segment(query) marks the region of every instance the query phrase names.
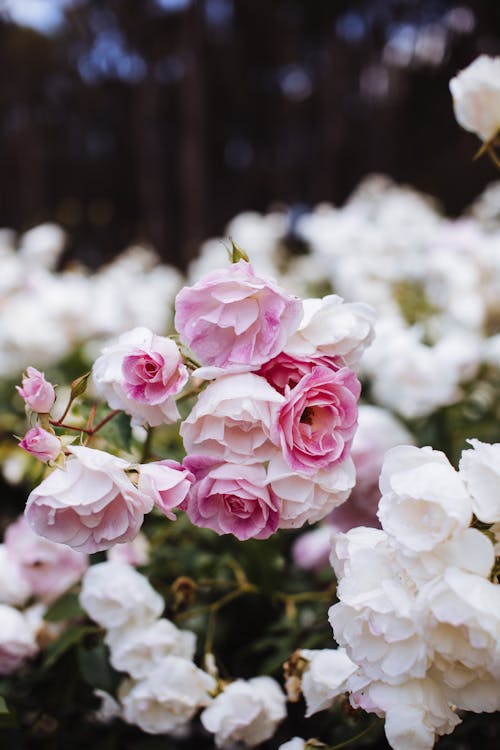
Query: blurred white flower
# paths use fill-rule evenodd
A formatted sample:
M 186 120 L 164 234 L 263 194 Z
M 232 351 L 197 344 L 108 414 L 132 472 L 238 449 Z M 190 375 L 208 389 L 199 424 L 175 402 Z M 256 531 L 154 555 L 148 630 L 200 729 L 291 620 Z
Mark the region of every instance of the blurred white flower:
M 123 563 L 108 561 L 91 566 L 83 577 L 80 598 L 80 603 L 89 616 L 104 628 L 124 628 L 148 624 L 160 616 L 164 608 L 164 602 L 162 598 L 152 587 L 147 578 L 139 573 L 132 567 Z
M 217 688 L 215 679 L 194 665 L 190 660 L 176 656 L 168 656 L 151 670 L 146 678 L 138 682 L 126 682 L 119 691 L 119 696 L 123 709 L 123 718 L 129 723 L 137 725 L 145 732 L 152 734 L 160 734 L 174 732 L 189 722 L 198 709 L 209 704 L 211 700 L 210 694 Z
M 453 104 L 456 118 L 460 125 L 467 130 L 476 133 L 483 141 L 488 142 L 500 131 L 500 57 L 493 58 L 482 54 L 450 81 L 450 89 L 453 99 Z
M 286 715 L 286 701 L 285 696 L 277 682 L 269 677 L 257 677 L 246 681 L 239 679 L 229 685 L 216 697 L 208 708 L 204 710 L 200 717 L 203 725 L 207 730 L 215 734 L 216 745 L 220 748 L 229 748 L 240 741 L 245 747 L 253 747 L 270 738 L 274 733 L 278 724 Z

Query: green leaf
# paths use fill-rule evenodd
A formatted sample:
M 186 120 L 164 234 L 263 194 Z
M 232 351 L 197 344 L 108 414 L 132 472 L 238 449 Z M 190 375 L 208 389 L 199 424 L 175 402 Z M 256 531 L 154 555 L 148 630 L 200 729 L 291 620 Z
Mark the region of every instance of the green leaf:
M 99 628 L 95 626 L 90 626 L 76 626 L 69 629 L 56 641 L 50 644 L 45 651 L 45 657 L 42 665 L 42 669 L 47 669 L 54 665 L 71 647 L 81 642 L 87 635 L 99 632 Z
M 128 452 L 130 451 L 132 433 L 131 428 L 130 417 L 123 412 L 120 412 L 107 424 L 103 427 L 99 434 L 106 438 L 109 442 L 113 443 L 116 447 Z
M 7 706 L 5 699 L 1 696 L 0 697 L 0 715 L 10 714 L 10 712 Z
M 231 257 L 231 262 L 236 263 L 242 260 L 249 262 L 249 258 L 247 254 L 243 249 L 238 246 L 232 238 L 229 238 L 231 243 L 232 248 Z
M 90 649 L 84 648 L 81 644 L 78 648 L 78 661 L 81 675 L 87 684 L 94 688 L 98 688 L 110 693 L 114 691 L 120 678 L 116 672 L 111 667 L 109 663 L 109 651 L 102 642 Z
M 69 592 L 64 594 L 51 604 L 44 615 L 44 619 L 49 622 L 58 622 L 62 620 L 74 618 L 81 616 L 83 612 L 79 602 L 79 597 L 77 593 Z
M 90 371 L 82 376 L 75 379 L 71 384 L 71 400 L 75 399 L 86 391 L 88 380 L 91 374 Z

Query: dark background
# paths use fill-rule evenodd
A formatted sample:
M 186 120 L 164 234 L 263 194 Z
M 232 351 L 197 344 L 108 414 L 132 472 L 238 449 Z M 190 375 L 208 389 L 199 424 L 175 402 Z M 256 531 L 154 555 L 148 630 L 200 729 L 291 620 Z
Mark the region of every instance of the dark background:
M 44 220 L 58 221 L 70 231 L 69 255 L 96 267 L 134 240 L 150 241 L 165 259 L 183 267 L 203 239 L 222 231 L 227 220 L 243 209 L 265 210 L 279 202 L 303 209 L 325 199 L 340 204 L 367 172 L 381 171 L 436 196 L 449 214 L 459 213 L 497 174 L 486 158 L 471 161 L 481 142 L 456 124 L 448 88 L 449 79 L 481 53 L 500 54 L 500 1 L 489 0 L 81 0 L 46 0 L 55 9 L 66 2 L 65 13 L 40 31 L 13 23 L 10 9 L 24 0 L 0 0 L 0 225 L 22 230 Z

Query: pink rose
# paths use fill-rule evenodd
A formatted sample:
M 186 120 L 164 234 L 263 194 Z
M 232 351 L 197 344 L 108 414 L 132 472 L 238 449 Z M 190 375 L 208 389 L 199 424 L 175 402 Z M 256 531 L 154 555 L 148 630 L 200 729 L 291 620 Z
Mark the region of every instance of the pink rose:
M 135 401 L 139 401 L 151 405 L 156 405 L 164 402 L 167 398 L 180 392 L 188 380 L 187 370 L 182 361 L 181 354 L 175 342 L 168 338 L 153 335 L 150 345 L 150 351 L 139 348 L 135 349 L 122 360 L 123 387 L 128 397 Z
M 7 527 L 5 534 L 5 545 L 10 558 L 16 563 L 22 574 L 30 586 L 33 593 L 48 602 L 55 599 L 80 579 L 88 566 L 88 560 L 87 556 L 68 547 L 43 538 L 33 532 L 24 517 L 20 516 L 15 522 Z
M 344 364 L 340 358 L 321 356 L 314 358 L 297 358 L 283 352 L 280 352 L 277 356 L 262 365 L 256 374 L 264 377 L 279 393 L 284 393 L 287 386 L 291 389 L 297 385 L 303 376 L 312 372 L 313 367 L 320 365 L 328 367 L 335 371 L 339 370 Z
M 181 504 L 189 491 L 194 478 L 188 469 L 174 461 L 169 459 L 140 465 L 139 490 L 152 499 L 156 507 L 160 509 L 166 516 L 172 520 L 176 518 L 172 510 Z
M 139 567 L 148 564 L 150 557 L 150 543 L 146 536 L 141 532 L 130 542 L 126 542 L 117 544 L 108 550 L 106 558 L 110 561 L 123 563 L 130 566 Z
M 218 270 L 207 275 L 192 287 L 184 287 L 177 296 L 175 304 L 175 325 L 180 334 L 182 341 L 188 345 L 206 368 L 199 371 L 200 376 L 209 378 L 221 374 L 220 367 L 225 372 L 243 372 L 256 368 L 280 352 L 291 334 L 295 331 L 302 317 L 302 302 L 297 298 L 289 295 L 272 282 L 258 277 L 249 263 L 242 260 L 228 268 Z
M 91 553 L 107 549 L 114 544 L 132 540 L 141 528 L 144 515 L 152 509 L 153 503 L 151 498 L 138 491 L 127 474 L 129 465 L 126 461 L 99 450 L 80 446 L 67 448 L 73 455 L 68 459 L 64 468 L 57 468 L 29 495 L 25 511 L 28 522 L 36 533 L 55 542 L 66 544 L 76 550 Z
M 273 492 L 267 485 L 266 471 L 262 465 L 243 466 L 229 463 L 219 464 L 209 457 L 199 456 L 188 456 L 183 462 L 195 477 L 195 482 L 189 495 L 182 507 L 187 513 L 193 524 L 214 530 L 219 534 L 231 533 L 242 541 L 252 538 L 261 539 L 267 538 L 275 532 L 279 524 L 279 501 Z
M 37 425 L 28 431 L 18 445 L 39 460 L 44 462 L 53 461 L 57 458 L 61 451 L 61 443 L 58 437 Z
M 288 392 L 286 402 L 280 409 L 273 434 L 276 442 L 280 444 L 285 458 L 290 467 L 296 471 L 310 475 L 346 458 L 357 426 L 357 403 L 360 393 L 360 383 L 351 369 L 343 368 L 336 372 L 323 366 L 313 367 L 312 373 L 303 377 L 296 387 Z
M 17 390 L 29 408 L 33 411 L 40 413 L 48 413 L 54 404 L 55 398 L 55 391 L 53 385 L 45 379 L 44 374 L 33 367 L 27 367 L 27 374 L 23 376 L 22 383 L 22 387 L 16 386 Z
M 187 453 L 211 456 L 215 460 L 249 464 L 268 460 L 278 452 L 270 439 L 270 431 L 276 419 L 279 408 L 284 403 L 284 397 L 271 387 L 264 378 L 250 373 L 223 376 L 209 384 L 207 388 L 201 392 L 193 409 L 181 426 L 180 431 Z
M 138 327 L 121 335 L 116 344 L 106 347 L 92 368 L 93 380 L 97 390 L 113 409 L 121 409 L 131 416 L 133 425 L 148 424 L 152 426 L 175 422 L 180 417 L 174 397 L 183 387 L 188 379 L 188 372 L 184 365 L 177 345 L 170 339 L 156 335 L 146 328 Z

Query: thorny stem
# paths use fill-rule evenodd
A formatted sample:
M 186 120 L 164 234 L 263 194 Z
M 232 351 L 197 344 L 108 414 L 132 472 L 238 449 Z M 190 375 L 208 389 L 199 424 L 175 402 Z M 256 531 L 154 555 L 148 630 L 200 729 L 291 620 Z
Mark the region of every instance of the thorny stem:
M 496 153 L 494 147 L 490 144 L 488 144 L 486 150 L 491 160 L 492 160 L 496 167 L 500 169 L 500 159 Z
M 149 427 L 147 430 L 147 434 L 142 449 L 140 460 L 141 464 L 146 462 L 150 452 L 152 441 L 153 431 L 154 427 Z
M 64 417 L 67 413 L 67 410 L 59 420 L 49 420 L 49 422 L 52 426 L 83 433 L 90 438 L 121 411 L 118 409 L 111 412 L 95 426 L 90 428 L 88 427 L 78 427 L 64 423 Z

